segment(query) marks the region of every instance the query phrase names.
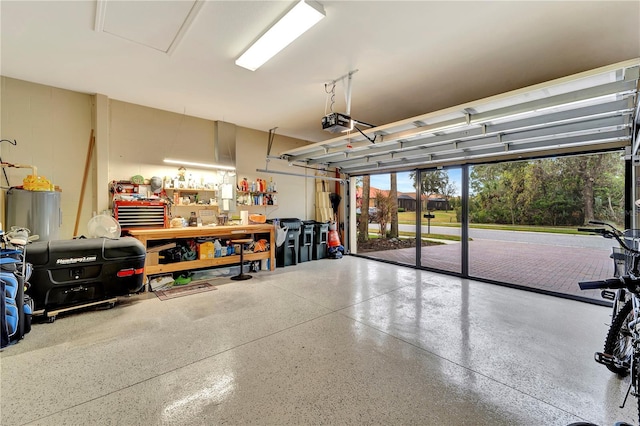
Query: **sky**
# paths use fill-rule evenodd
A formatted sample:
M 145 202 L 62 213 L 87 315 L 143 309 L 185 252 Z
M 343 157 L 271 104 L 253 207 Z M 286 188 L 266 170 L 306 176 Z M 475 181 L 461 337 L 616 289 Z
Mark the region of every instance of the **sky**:
M 413 181 L 410 177 L 410 172 L 398 172 L 397 174 L 398 192 L 415 192 L 415 188 L 413 186 Z M 389 174 L 381 174 L 379 175 L 371 175 L 370 186 L 380 189 L 390 189 L 390 179 Z M 452 169 L 448 169 L 450 181 L 453 182 L 457 189 L 457 195 L 460 195 L 461 191 L 461 169 L 457 168 Z

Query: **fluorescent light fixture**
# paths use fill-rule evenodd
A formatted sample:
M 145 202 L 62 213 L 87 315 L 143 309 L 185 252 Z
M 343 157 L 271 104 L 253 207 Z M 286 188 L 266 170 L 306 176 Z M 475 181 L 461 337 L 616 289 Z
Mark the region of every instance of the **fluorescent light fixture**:
M 236 167 L 220 165 L 204 163 L 190 162 L 188 161 L 169 159 L 162 160 L 166 163 L 186 166 L 190 166 L 204 168 L 211 168 L 223 170 L 227 170 L 234 171 Z
M 250 70 L 254 71 L 322 19 L 325 15 L 323 7 L 315 1 L 309 1 L 301 0 L 265 33 L 235 61 L 235 64 Z

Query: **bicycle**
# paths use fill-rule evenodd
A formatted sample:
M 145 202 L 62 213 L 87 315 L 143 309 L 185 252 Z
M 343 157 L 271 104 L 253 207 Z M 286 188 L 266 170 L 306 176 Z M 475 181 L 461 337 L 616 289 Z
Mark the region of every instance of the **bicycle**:
M 629 384 L 623 403 L 620 407 L 624 407 L 630 394 L 637 398 L 638 420 L 640 424 L 640 277 L 637 272 L 640 258 L 640 251 L 628 246 L 619 233 L 602 228 L 588 230 L 591 232 L 615 238 L 631 259 L 631 270 L 620 276 L 603 280 L 580 282 L 579 286 L 581 290 L 590 290 L 594 289 L 611 290 L 618 294 L 623 294 L 620 290 L 624 290 L 624 297 L 626 301 L 622 307 L 614 316 L 607 338 L 613 333 L 620 344 L 616 349 L 620 349 L 618 353 L 596 352 L 593 357 L 597 362 L 616 369 L 631 373 Z
M 612 301 L 611 323 L 606 337 L 602 356 L 596 356 L 596 362 L 603 364 L 611 371 L 623 377 L 628 374 L 632 350 L 630 342 L 630 334 L 625 325 L 629 322 L 625 320 L 631 312 L 632 306 L 629 294 L 624 287 L 613 291 L 606 289 L 602 290 L 601 298 Z M 640 230 L 636 229 L 621 231 L 606 222 L 590 221 L 589 224 L 604 226 L 608 228 L 578 228 L 578 231 L 601 235 L 605 238 L 615 238 L 621 243 L 620 247 L 613 247 L 611 257 L 614 263 L 614 277 L 626 275 L 639 277 L 638 266 L 638 258 L 635 254 L 635 249 L 627 246 L 627 242 L 637 239 L 640 235 Z M 619 240 L 624 239 L 624 244 Z

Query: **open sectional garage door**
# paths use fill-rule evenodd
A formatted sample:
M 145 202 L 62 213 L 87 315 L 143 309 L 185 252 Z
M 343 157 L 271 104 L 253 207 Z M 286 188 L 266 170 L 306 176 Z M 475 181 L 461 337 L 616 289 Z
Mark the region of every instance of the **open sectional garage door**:
M 631 143 L 638 88 L 639 66 L 638 59 L 606 67 L 438 111 L 377 127 L 344 133 L 333 139 L 284 152 L 280 156 L 287 161 L 336 168 L 342 173 L 352 175 L 407 170 L 419 167 L 433 167 L 520 158 L 524 156 L 552 155 L 561 153 L 590 151 L 627 146 Z
M 483 218 L 499 216 L 488 202 L 480 208 L 477 200 L 487 196 L 487 186 L 481 187 L 488 177 L 521 176 L 519 185 L 533 184 L 532 176 L 542 176 L 549 181 L 559 180 L 549 171 L 570 174 L 607 166 L 607 173 L 621 190 L 595 195 L 599 204 L 608 203 L 611 221 L 621 226 L 634 227 L 637 214 L 632 201 L 639 198 L 635 183 L 639 132 L 638 109 L 638 88 L 640 61 L 636 59 L 563 78 L 374 128 L 355 128 L 331 139 L 281 153 L 281 159 L 315 168 L 336 171 L 336 177 L 350 179 L 348 243 L 352 251 L 360 253 L 354 227 L 364 207 L 362 182 L 366 176 L 368 196 L 369 233 L 374 238 L 383 237 L 391 228 L 385 223 L 376 229 L 380 201 L 370 201 L 378 195 L 395 196 L 399 217 L 399 238 L 412 234 L 417 240 L 415 248 L 371 254 L 374 258 L 494 282 L 504 283 L 578 298 L 597 299 L 595 294 L 578 295 L 576 282 L 586 274 L 593 279 L 612 273 L 610 259 L 611 243 L 591 240 L 552 238 L 542 234 L 507 233 L 494 240 L 497 233 L 480 229 Z M 529 205 L 545 206 L 553 222 L 562 227 L 591 216 L 591 212 L 575 214 L 581 207 L 561 197 L 553 198 L 541 191 Z M 552 283 L 539 271 L 561 269 L 574 271 L 561 283 Z M 587 266 L 550 265 L 543 254 L 553 260 L 570 257 L 568 249 Z M 386 183 L 393 179 L 413 182 L 414 194 L 393 189 Z M 449 184 L 448 196 L 443 196 L 443 187 L 428 188 L 434 180 Z M 497 191 L 488 198 L 503 196 L 500 203 L 523 203 L 522 199 L 507 199 Z M 443 216 L 449 221 L 444 228 L 431 227 L 431 217 L 437 223 Z M 434 247 L 427 241 L 438 231 L 436 240 L 443 246 Z M 599 271 L 588 258 L 588 254 L 599 257 Z M 542 215 L 530 214 L 532 221 L 543 221 Z M 565 218 L 568 208 L 574 209 L 573 218 Z M 517 224 L 514 218 L 500 219 Z M 527 269 L 528 277 L 519 273 Z M 516 229 L 527 231 L 526 225 Z

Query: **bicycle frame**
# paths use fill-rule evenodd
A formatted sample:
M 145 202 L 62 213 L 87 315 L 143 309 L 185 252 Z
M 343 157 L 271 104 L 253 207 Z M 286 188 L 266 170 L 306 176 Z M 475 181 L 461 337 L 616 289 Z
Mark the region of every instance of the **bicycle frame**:
M 624 250 L 624 255 L 631 259 L 631 268 L 626 267 L 628 258 L 625 261 L 625 269 L 624 274 L 610 279 L 579 283 L 580 289 L 601 289 L 604 298 L 608 298 L 613 301 L 613 316 L 612 322 L 605 345 L 605 351 L 608 347 L 610 336 L 615 336 L 618 342 L 626 340 L 630 334 L 630 345 L 631 353 L 624 351 L 627 355 L 616 352 L 609 353 L 597 352 L 593 355 L 596 361 L 607 366 L 610 370 L 619 374 L 630 371 L 631 375 L 629 385 L 624 399 L 620 408 L 624 407 L 630 393 L 637 399 L 638 418 L 640 422 L 640 274 L 638 270 L 640 262 L 640 251 L 629 246 L 622 238 L 629 236 L 634 239 L 640 237 L 637 230 L 621 232 L 611 225 L 601 222 L 589 222 L 596 225 L 602 225 L 610 228 L 579 228 L 579 231 L 588 232 L 601 235 L 606 238 L 615 238 Z M 627 305 L 631 301 L 630 311 L 623 310 L 623 306 Z M 629 332 L 622 330 L 623 326 Z M 610 298 L 606 295 L 615 296 Z
M 607 228 L 577 228 L 581 232 L 588 232 L 592 234 L 597 234 L 609 239 L 614 238 L 619 244 L 621 248 L 614 248 L 612 255 L 614 262 L 614 276 L 627 275 L 636 277 L 640 277 L 640 252 L 633 248 L 629 247 L 623 238 L 637 238 L 640 234 L 638 230 L 630 230 L 620 231 L 614 226 L 608 223 L 599 221 L 589 221 L 589 224 L 594 225 L 603 226 Z M 630 299 L 626 289 L 622 288 L 612 292 L 608 290 L 603 290 L 601 295 L 604 299 L 612 301 L 612 317 L 619 313 L 623 306 Z M 623 259 L 625 264 L 624 270 L 620 273 L 617 262 Z M 629 268 L 629 258 L 631 258 L 631 265 Z M 616 257 L 616 255 L 622 256 L 622 259 Z

